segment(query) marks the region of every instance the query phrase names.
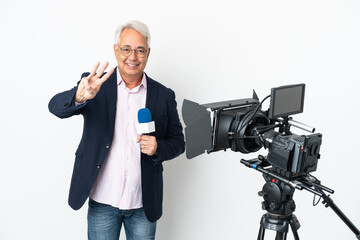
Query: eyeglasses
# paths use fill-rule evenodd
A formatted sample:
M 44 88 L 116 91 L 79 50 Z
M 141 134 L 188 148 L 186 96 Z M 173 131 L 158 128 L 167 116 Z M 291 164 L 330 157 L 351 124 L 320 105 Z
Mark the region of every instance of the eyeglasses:
M 149 51 L 143 48 L 132 49 L 127 47 L 122 48 L 117 45 L 116 45 L 120 50 L 122 55 L 126 57 L 130 56 L 132 53 L 134 51 L 137 57 L 141 58 L 145 57 L 147 52 Z

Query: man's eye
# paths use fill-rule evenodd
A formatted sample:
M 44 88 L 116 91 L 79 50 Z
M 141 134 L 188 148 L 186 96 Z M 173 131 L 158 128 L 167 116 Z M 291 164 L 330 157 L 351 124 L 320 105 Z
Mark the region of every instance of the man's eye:
M 126 53 L 131 51 L 129 50 L 131 49 L 125 49 L 127 48 L 121 50 Z
M 139 49 L 138 48 L 137 53 L 145 53 L 145 50 L 141 49 Z

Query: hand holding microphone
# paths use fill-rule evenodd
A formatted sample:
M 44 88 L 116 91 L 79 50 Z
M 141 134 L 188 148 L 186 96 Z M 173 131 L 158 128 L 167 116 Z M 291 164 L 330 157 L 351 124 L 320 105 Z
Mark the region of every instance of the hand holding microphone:
M 157 142 L 155 137 L 154 136 L 144 135 L 140 135 L 142 136 L 138 136 L 137 143 L 141 142 L 141 152 L 149 156 L 152 156 L 156 154 L 157 150 Z
M 140 141 L 141 147 L 141 152 L 148 155 L 148 156 L 152 156 L 156 154 L 157 150 L 157 142 L 155 137 L 154 136 L 150 136 L 149 133 L 154 132 L 155 132 L 155 125 L 154 121 L 152 121 L 150 110 L 146 108 L 143 108 L 138 111 L 138 119 L 139 123 L 136 126 L 137 133 L 140 135 L 137 139 L 137 143 L 139 143 Z

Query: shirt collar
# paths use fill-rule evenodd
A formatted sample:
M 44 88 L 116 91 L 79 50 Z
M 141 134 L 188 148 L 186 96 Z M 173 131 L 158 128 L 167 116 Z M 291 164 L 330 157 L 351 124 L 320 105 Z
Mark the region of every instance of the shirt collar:
M 136 87 L 131 90 L 132 91 L 133 91 L 137 92 L 140 87 L 143 86 L 146 90 L 147 88 L 146 74 L 143 71 L 143 75 L 142 80 L 139 86 Z M 119 86 L 121 85 L 125 87 L 123 88 L 127 88 L 126 85 L 123 80 L 120 74 L 118 67 L 116 68 L 117 74 L 117 85 Z

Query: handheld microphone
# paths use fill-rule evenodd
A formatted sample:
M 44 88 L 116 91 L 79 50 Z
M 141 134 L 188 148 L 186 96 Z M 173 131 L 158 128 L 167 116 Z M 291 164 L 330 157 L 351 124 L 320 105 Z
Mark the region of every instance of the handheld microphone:
M 149 135 L 149 133 L 155 132 L 155 123 L 152 119 L 150 110 L 147 108 L 143 108 L 138 111 L 138 124 L 136 124 L 136 130 L 139 135 Z

